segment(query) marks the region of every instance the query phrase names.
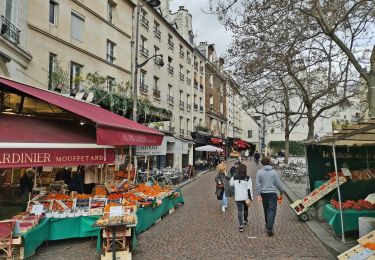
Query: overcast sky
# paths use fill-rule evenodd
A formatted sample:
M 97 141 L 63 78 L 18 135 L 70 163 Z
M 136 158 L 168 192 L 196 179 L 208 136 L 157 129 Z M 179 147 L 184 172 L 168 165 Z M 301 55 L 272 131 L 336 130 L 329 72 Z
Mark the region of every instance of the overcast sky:
M 193 20 L 193 29 L 195 36 L 195 43 L 199 45 L 199 42 L 206 41 L 209 43 L 214 43 L 216 47 L 217 56 L 219 57 L 223 55 L 228 47 L 231 41 L 231 32 L 225 30 L 224 26 L 219 23 L 216 16 L 203 13 L 202 9 L 203 10 L 209 10 L 209 0 L 171 0 L 170 7 L 171 11 L 174 12 L 178 9 L 179 6 L 183 6 L 192 14 Z

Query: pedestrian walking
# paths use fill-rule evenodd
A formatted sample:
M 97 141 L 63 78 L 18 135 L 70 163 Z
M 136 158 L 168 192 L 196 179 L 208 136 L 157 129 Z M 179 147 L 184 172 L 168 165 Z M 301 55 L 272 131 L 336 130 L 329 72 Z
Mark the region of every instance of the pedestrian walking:
M 217 167 L 218 173 L 216 177 L 215 178 L 216 185 L 216 189 L 215 193 L 217 197 L 221 202 L 222 212 L 223 210 L 224 213 L 228 206 L 228 203 L 227 198 L 233 196 L 230 185 L 229 186 L 229 181 L 232 176 L 231 174 L 227 172 L 227 168 L 224 162 L 221 162 Z
M 256 175 L 256 192 L 258 199 L 262 200 L 266 225 L 267 233 L 270 236 L 274 235 L 273 230 L 274 222 L 277 210 L 277 203 L 278 199 L 277 190 L 279 190 L 281 199 L 284 192 L 284 189 L 279 176 L 276 172 L 270 165 L 270 158 L 264 157 L 261 161 L 263 168 L 258 171 Z
M 260 158 L 260 155 L 257 150 L 254 155 L 254 160 L 258 166 Z
M 248 223 L 248 208 L 250 204 L 253 199 L 252 190 L 252 182 L 251 178 L 247 174 L 247 168 L 243 163 L 238 166 L 237 174 L 233 176 L 230 180 L 230 186 L 234 187 L 234 195 L 238 211 L 237 215 L 239 223 L 239 232 L 243 232 L 243 226 Z

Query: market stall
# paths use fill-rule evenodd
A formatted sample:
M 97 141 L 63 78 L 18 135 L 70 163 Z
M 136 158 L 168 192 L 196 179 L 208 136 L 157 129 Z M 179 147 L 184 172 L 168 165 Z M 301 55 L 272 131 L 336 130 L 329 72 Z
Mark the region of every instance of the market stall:
M 92 236 L 102 237 L 108 242 L 103 245 L 98 238 L 98 249 L 102 245 L 106 252 L 110 249 L 108 239 L 111 235 L 100 230 L 111 225 L 133 225 L 134 233 L 136 225 L 142 225 L 142 210 L 138 218 L 138 208 L 148 207 L 161 209 L 155 216 L 159 218 L 162 213 L 176 203 L 183 201 L 182 196 L 174 198 L 176 192 L 168 187 L 163 188 L 156 184 L 143 184 L 133 185 L 131 181 L 135 175 L 135 171 L 132 167 L 132 156 L 124 154 L 132 146 L 144 145 L 149 146 L 161 144 L 164 134 L 107 111 L 95 105 L 79 101 L 65 96 L 26 85 L 0 77 L 0 168 L 10 183 L 4 182 L 0 185 L 17 188 L 30 187 L 24 191 L 28 200 L 26 211 L 16 214 L 13 218 L 3 221 L 0 225 L 10 223 L 14 227 L 11 233 L 15 238 L 15 245 L 20 248 L 21 257 L 29 257 L 43 241 Z M 91 188 L 84 194 L 66 183 L 66 176 L 78 179 L 80 184 L 83 177 Z M 131 234 L 126 240 L 136 239 Z M 128 241 L 123 247 L 131 247 Z M 17 186 L 20 181 L 21 187 Z
M 308 164 L 309 182 L 309 187 L 312 192 L 305 198 L 301 201 L 309 200 L 314 192 L 318 198 L 313 200 L 315 202 L 324 198 L 330 203 L 324 207 L 323 215 L 329 224 L 331 224 L 336 234 L 341 234 L 342 240 L 345 241 L 344 232 L 349 231 L 358 230 L 358 218 L 362 216 L 371 216 L 375 217 L 375 205 L 373 201 L 365 199 L 375 192 L 375 121 L 369 121 L 367 122 L 350 125 L 332 136 L 323 138 L 319 140 L 313 140 L 306 143 L 306 151 Z M 333 180 L 336 182 L 334 192 L 320 194 L 319 191 L 325 183 Z M 344 181 L 338 181 L 344 177 Z M 297 205 L 292 203 L 292 207 Z

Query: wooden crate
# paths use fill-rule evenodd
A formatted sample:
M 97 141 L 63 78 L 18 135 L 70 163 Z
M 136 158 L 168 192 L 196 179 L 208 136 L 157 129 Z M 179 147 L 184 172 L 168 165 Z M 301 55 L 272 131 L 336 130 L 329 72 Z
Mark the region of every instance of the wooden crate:
M 131 252 L 127 251 L 116 251 L 116 260 L 130 260 L 132 259 L 132 255 Z M 101 256 L 101 260 L 111 260 L 113 259 L 112 252 L 107 252 L 106 254 Z
M 360 245 L 358 245 L 348 250 L 341 254 L 337 257 L 340 260 L 346 260 L 356 256 L 360 258 L 357 259 L 364 259 L 371 260 L 375 260 L 375 258 L 374 251 L 365 248 Z M 366 257 L 360 256 L 361 254 L 370 255 Z M 371 254 L 372 252 L 372 256 Z
M 359 244 L 363 246 L 367 243 L 369 242 L 374 243 L 375 243 L 375 230 L 373 230 L 373 231 L 362 237 L 358 239 Z

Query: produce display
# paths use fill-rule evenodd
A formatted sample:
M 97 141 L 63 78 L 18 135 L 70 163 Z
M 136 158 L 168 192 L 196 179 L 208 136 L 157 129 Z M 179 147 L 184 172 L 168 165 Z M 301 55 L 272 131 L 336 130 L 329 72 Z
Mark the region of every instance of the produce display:
M 365 200 L 362 199 L 357 201 L 353 200 L 346 200 L 346 201 L 341 203 L 341 207 L 344 210 L 348 209 L 363 210 L 375 210 L 375 203 L 373 204 Z M 335 200 L 331 200 L 331 201 L 332 206 L 338 209 L 340 208 L 340 204 L 339 202 Z

